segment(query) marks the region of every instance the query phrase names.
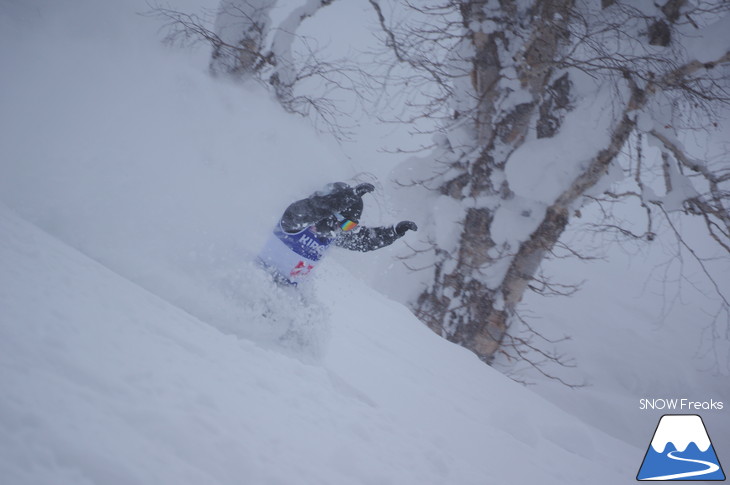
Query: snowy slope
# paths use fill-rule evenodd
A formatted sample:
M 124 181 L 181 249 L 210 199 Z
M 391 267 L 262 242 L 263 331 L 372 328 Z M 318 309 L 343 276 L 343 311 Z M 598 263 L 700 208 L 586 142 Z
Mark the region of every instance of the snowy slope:
M 469 353 L 434 336 L 402 307 L 362 287 L 342 270 L 330 268 L 327 284 L 317 290 L 330 299 L 331 342 L 323 360 L 308 364 L 291 356 L 292 348 L 266 349 L 251 341 L 226 334 L 112 272 L 3 209 L 0 213 L 0 306 L 2 310 L 0 329 L 0 427 L 0 473 L 7 484 L 258 483 L 488 483 L 619 483 L 638 451 L 591 429 L 480 362 Z M 262 325 L 261 321 L 241 320 L 240 325 Z M 356 292 L 358 312 L 348 303 Z

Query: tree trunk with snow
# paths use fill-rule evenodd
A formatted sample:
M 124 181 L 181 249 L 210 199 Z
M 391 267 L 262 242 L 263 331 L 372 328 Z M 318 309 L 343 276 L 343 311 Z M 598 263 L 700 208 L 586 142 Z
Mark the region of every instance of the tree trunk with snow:
M 266 49 L 264 44 L 270 28 L 270 11 L 276 5 L 276 0 L 221 0 L 215 23 L 214 32 L 221 41 L 213 44 L 213 51 L 211 56 L 210 69 L 214 75 L 227 75 L 237 78 L 243 78 L 251 75 L 261 68 L 266 61 Z
M 344 135 L 339 117 L 340 112 L 334 102 L 325 95 L 332 86 L 341 87 L 352 83 L 342 72 L 352 68 L 341 61 L 337 64 L 320 60 L 312 47 L 297 34 L 302 23 L 316 14 L 321 8 L 331 5 L 335 0 L 308 0 L 298 6 L 282 5 L 277 7 L 290 9 L 278 24 L 273 25 L 270 14 L 277 5 L 277 0 L 221 0 L 212 31 L 208 26 L 205 17 L 160 7 L 153 9 L 149 14 L 164 19 L 168 32 L 165 40 L 172 42 L 192 43 L 200 41 L 208 43 L 212 49 L 209 69 L 214 76 L 227 76 L 235 80 L 255 79 L 262 82 L 272 90 L 283 107 L 290 112 L 312 117 L 315 124 L 322 124 L 325 130 L 337 136 Z M 316 94 L 297 89 L 299 83 L 306 79 L 318 79 L 323 85 L 320 90 L 324 94 Z M 296 43 L 300 49 L 305 52 L 295 52 Z
M 685 2 L 670 0 L 662 9 L 653 7 L 638 11 L 619 2 L 604 2 L 604 8 L 563 0 L 524 2 L 513 0 L 474 0 L 456 2 L 461 20 L 461 39 L 451 55 L 452 90 L 450 99 L 453 116 L 435 156 L 437 177 L 430 177 L 430 187 L 439 190 L 438 205 L 445 197 L 460 207 L 458 242 L 451 248 L 438 243 L 438 232 L 449 229 L 432 225 L 432 279 L 414 303 L 415 312 L 432 330 L 476 353 L 483 360 L 490 363 L 502 346 L 526 289 L 533 284 L 541 263 L 558 241 L 572 215 L 598 185 L 630 138 L 644 129 L 637 127 L 637 117 L 659 96 L 669 104 L 673 92 L 684 98 L 699 94 L 720 104 L 728 99 L 717 85 L 718 77 L 707 74 L 720 63 L 728 63 L 727 47 L 708 63 L 687 58 L 675 63 L 678 44 L 673 51 L 659 43 L 649 27 L 663 22 L 671 32 Z M 719 221 L 727 215 L 727 197 L 715 198 Z M 582 106 L 581 120 L 572 120 L 571 133 L 564 133 L 564 121 Z M 632 36 L 626 45 L 602 43 L 627 33 Z M 587 72 L 596 80 L 594 93 L 586 92 Z M 642 198 L 642 206 L 663 205 L 661 196 L 651 201 Z M 593 124 L 600 135 L 592 136 L 582 124 Z M 586 148 L 584 140 L 575 137 L 589 137 L 596 145 Z M 593 111 L 584 107 L 591 104 L 604 103 Z M 713 7 L 727 14 L 721 1 Z M 599 23 L 602 15 L 615 23 Z M 582 93 L 574 92 L 579 77 Z M 712 201 L 696 192 L 698 200 Z M 638 37 L 645 46 L 634 45 Z M 534 147 L 548 147 L 544 153 Z M 665 197 L 673 190 L 667 186 Z
M 561 37 L 573 0 L 541 2 L 524 23 L 530 23 L 530 31 L 522 31 L 515 23 L 504 29 L 499 29 L 495 19 L 501 23 L 520 14 L 516 2 L 503 2 L 501 7 L 490 7 L 488 1 L 465 2 L 462 8 L 465 29 L 463 51 L 472 53 L 468 84 L 463 82 L 456 92 L 459 116 L 468 117 L 457 129 L 466 132 L 469 142 L 453 151 L 455 172 L 444 180 L 439 189 L 444 195 L 461 201 L 464 207 L 463 228 L 456 252 L 438 250 L 433 284 L 420 295 L 416 304 L 416 312 L 431 328 L 473 351 L 488 362 L 501 345 L 511 315 L 542 258 L 542 254 L 551 247 L 563 231 L 567 222 L 566 210 L 561 207 L 551 208 L 531 236 L 518 244 L 496 239 L 491 230 L 497 213 L 505 202 L 515 198 L 504 173 L 509 155 L 523 143 L 536 117 L 540 136 L 550 136 L 559 128 L 562 110 L 567 109 L 571 83 L 566 76 L 555 78 L 551 62 L 566 45 Z
M 290 100 L 292 96 L 291 92 L 298 76 L 298 67 L 292 51 L 292 46 L 297 38 L 297 31 L 304 21 L 312 16 L 320 9 L 331 4 L 335 0 L 310 0 L 289 12 L 280 23 L 272 28 L 270 16 L 271 11 L 277 5 L 277 0 L 222 0 L 217 13 L 214 31 L 220 42 L 213 42 L 210 69 L 215 74 L 226 74 L 238 78 L 245 77 L 267 67 L 268 80 L 275 88 L 278 96 L 284 100 Z

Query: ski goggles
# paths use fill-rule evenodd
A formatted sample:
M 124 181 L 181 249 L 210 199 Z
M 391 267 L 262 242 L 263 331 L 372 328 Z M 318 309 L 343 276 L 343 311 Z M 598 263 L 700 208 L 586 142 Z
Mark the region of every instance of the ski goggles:
M 344 231 L 349 231 L 357 227 L 358 223 L 354 221 L 347 219 L 343 215 L 339 213 L 334 213 L 335 216 L 338 222 L 340 228 Z

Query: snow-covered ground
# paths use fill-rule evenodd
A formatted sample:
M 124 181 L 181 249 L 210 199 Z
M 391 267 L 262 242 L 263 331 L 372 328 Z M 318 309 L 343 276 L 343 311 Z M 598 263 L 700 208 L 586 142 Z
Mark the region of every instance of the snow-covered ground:
M 366 170 L 380 176 L 370 223 L 392 223 L 398 208 L 388 198 L 383 161 L 364 160 L 283 111 L 257 86 L 240 86 L 208 78 L 205 49 L 181 50 L 161 46 L 157 21 L 137 14 L 149 8 L 144 1 L 8 1 L 0 3 L 0 414 L 0 482 L 9 484 L 258 483 L 456 483 L 632 483 L 661 412 L 640 410 L 640 398 L 688 398 L 695 401 L 725 401 L 725 410 L 701 412 L 721 462 L 730 462 L 729 378 L 702 371 L 694 355 L 700 340 L 690 323 L 702 326 L 702 302 L 675 306 L 660 327 L 653 286 L 643 291 L 646 272 L 662 257 L 650 252 L 634 257 L 612 251 L 607 262 L 556 262 L 558 275 L 581 280 L 591 275 L 583 291 L 571 299 L 527 299 L 526 304 L 553 337 L 567 334 L 574 338 L 560 347 L 580 365 L 564 377 L 588 385 L 576 391 L 525 372 L 536 386 L 524 388 L 428 331 L 401 305 L 369 287 L 371 281 L 381 290 L 399 286 L 398 272 L 386 272 L 390 249 L 373 256 L 340 252 L 321 265 L 311 287 L 301 295 L 276 288 L 250 263 L 285 205 L 325 184 Z M 174 2 L 181 10 L 215 6 L 215 0 Z
M 227 333 L 88 258 L 4 209 L 0 212 L 2 281 L 0 296 L 3 310 L 0 342 L 2 369 L 0 472 L 7 484 L 251 483 L 366 484 L 515 482 L 520 483 L 617 483 L 635 464 L 641 451 L 595 430 L 483 364 L 467 351 L 444 342 L 421 325 L 405 308 L 382 297 L 337 268 L 329 268 L 316 293 L 325 311 L 305 330 L 291 313 L 293 337 L 281 332 L 282 343 L 267 340 L 266 345 Z M 240 327 L 265 327 L 270 321 L 246 307 L 247 298 L 268 298 L 276 291 L 262 278 L 258 278 L 259 294 L 250 291 L 227 304 L 237 309 Z M 312 357 L 312 341 L 329 336 L 325 355 Z M 221 305 L 200 295 L 198 305 Z

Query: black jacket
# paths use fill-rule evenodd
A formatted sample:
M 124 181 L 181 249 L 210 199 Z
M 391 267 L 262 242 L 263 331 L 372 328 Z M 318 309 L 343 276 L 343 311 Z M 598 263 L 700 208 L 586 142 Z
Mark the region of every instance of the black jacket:
M 315 226 L 315 231 L 321 237 L 333 240 L 333 244 L 347 249 L 365 252 L 381 248 L 391 244 L 400 237 L 396 232 L 394 227 L 367 227 L 359 226 L 352 230 L 345 232 L 340 229 L 335 214 L 339 213 L 346 218 L 355 222 L 359 222 L 363 207 L 363 201 L 353 188 L 346 184 L 338 182 L 328 186 L 324 191 L 317 192 L 307 198 L 292 203 L 283 214 L 281 221 L 281 228 L 288 233 L 296 233 L 310 226 Z

